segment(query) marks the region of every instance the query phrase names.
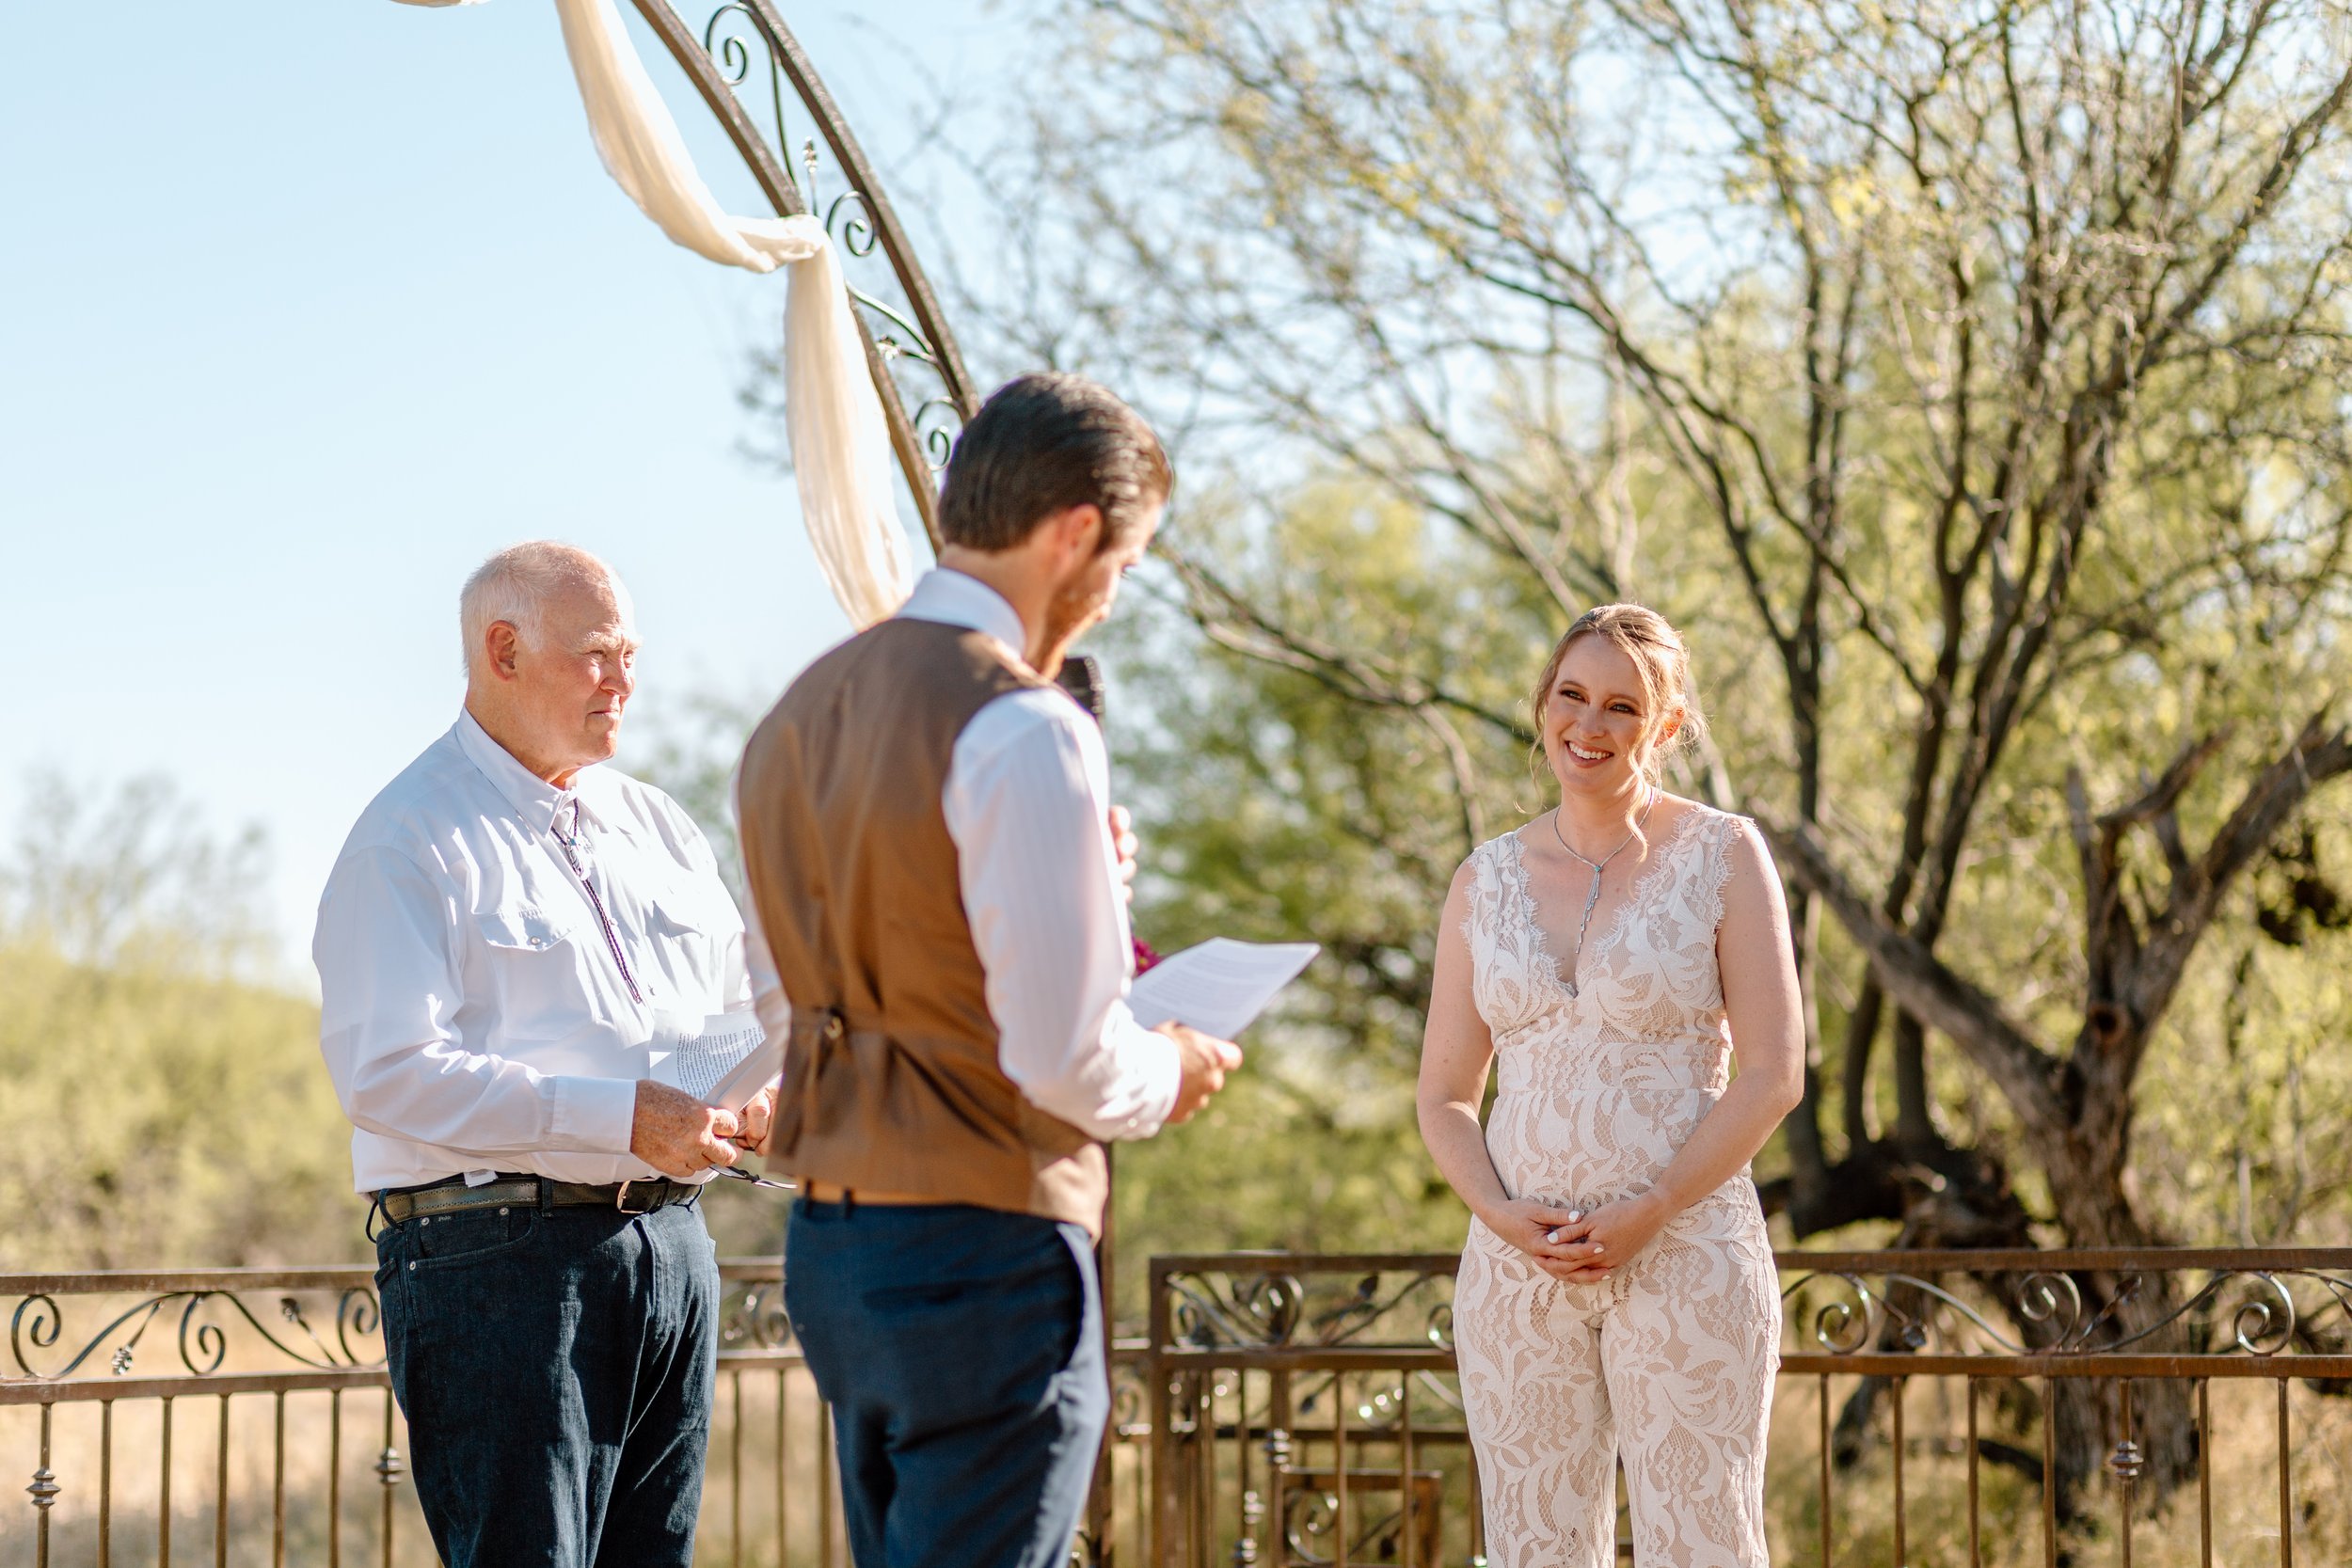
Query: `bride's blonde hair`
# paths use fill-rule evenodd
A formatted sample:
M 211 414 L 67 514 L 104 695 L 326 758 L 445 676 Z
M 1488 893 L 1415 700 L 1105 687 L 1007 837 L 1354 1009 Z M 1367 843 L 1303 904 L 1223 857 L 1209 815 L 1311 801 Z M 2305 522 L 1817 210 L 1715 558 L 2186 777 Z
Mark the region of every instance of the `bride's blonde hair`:
M 1689 653 L 1683 638 L 1662 616 L 1646 607 L 1628 602 L 1597 606 L 1579 616 L 1554 646 L 1530 696 L 1531 725 L 1536 737 L 1531 754 L 1531 768 L 1541 770 L 1547 763 L 1543 742 L 1545 710 L 1549 694 L 1566 652 L 1581 637 L 1602 638 L 1630 657 L 1640 677 L 1651 723 L 1645 740 L 1652 742 L 1643 767 L 1653 782 L 1658 779 L 1669 755 L 1697 743 L 1706 732 L 1706 721 L 1692 683 Z

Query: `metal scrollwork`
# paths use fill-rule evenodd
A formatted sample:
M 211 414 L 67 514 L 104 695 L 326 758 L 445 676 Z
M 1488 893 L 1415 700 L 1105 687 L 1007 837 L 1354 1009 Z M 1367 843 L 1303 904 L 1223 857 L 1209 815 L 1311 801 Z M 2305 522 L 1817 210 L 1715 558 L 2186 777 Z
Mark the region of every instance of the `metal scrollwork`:
M 889 357 L 914 359 L 937 369 L 936 356 L 921 330 L 905 313 L 884 301 L 852 287 L 848 293 L 859 306 L 882 319 L 889 329 L 876 338 L 877 346 Z M 914 422 L 920 426 L 922 408 L 918 407 Z
M 1317 1550 L 1317 1543 L 1333 1532 L 1336 1524 L 1337 1497 L 1320 1489 L 1297 1488 L 1286 1493 L 1282 1527 L 1284 1539 L 1293 1556 L 1308 1563 L 1322 1563 L 1333 1560 L 1331 1556 Z
M 2015 1309 L 2024 1322 L 2046 1328 L 2054 1343 L 2062 1345 L 2074 1338 L 2082 1320 L 2084 1306 L 2079 1287 L 2070 1275 L 2038 1271 L 2027 1275 L 2019 1282 Z
M 172 1344 L 182 1368 L 189 1376 L 209 1377 L 227 1366 L 233 1345 L 232 1329 L 280 1358 L 315 1370 L 380 1367 L 382 1355 L 366 1354 L 356 1342 L 380 1332 L 381 1307 L 372 1289 L 355 1287 L 342 1290 L 336 1299 L 331 1338 L 318 1332 L 297 1296 L 280 1293 L 275 1300 L 276 1318 L 299 1333 L 282 1336 L 233 1291 L 204 1289 L 166 1291 L 145 1297 L 118 1312 L 85 1338 L 57 1364 L 37 1354 L 56 1348 L 64 1340 L 65 1314 L 55 1296 L 32 1293 L 20 1300 L 11 1318 L 10 1351 L 16 1377 L 69 1380 L 96 1358 L 113 1377 L 127 1376 L 136 1368 L 138 1350 L 149 1328 L 167 1311 L 178 1308 Z
M 862 333 L 882 362 L 876 374 L 901 473 L 936 544 L 935 491 L 957 429 L 979 402 L 930 286 L 868 160 L 779 12 L 776 0 L 720 0 L 698 31 L 673 10 L 674 0 L 635 0 L 639 8 L 709 103 L 776 213 L 817 214 L 841 259 Z
M 823 226 L 828 235 L 850 256 L 861 259 L 871 256 L 880 239 L 874 223 L 870 205 L 862 191 L 850 189 L 834 198 L 825 210 Z
M 381 1305 L 374 1292 L 366 1289 L 351 1289 L 342 1292 L 338 1301 L 335 1323 L 337 1344 L 344 1363 L 352 1365 L 361 1364 L 362 1358 L 351 1346 L 351 1335 L 373 1336 L 381 1333 Z
M 1783 1302 L 1792 1302 L 1810 1287 L 1826 1281 L 1844 1286 L 1851 1299 L 1841 1296 L 1830 1300 L 1817 1309 L 1812 1320 L 1812 1334 L 1817 1345 L 1833 1354 L 1852 1354 L 1868 1341 L 1877 1298 L 1861 1277 L 1849 1274 L 1802 1275 L 1782 1290 Z
M 742 0 L 729 0 L 716 8 L 704 26 L 701 42 L 725 86 L 739 92 L 751 85 L 755 48 L 766 67 L 769 113 L 776 150 L 790 147 L 790 126 L 787 106 L 791 98 L 775 42 L 753 7 Z M 813 208 L 813 186 L 803 197 Z
M 1304 1291 L 1300 1281 L 1290 1275 L 1251 1275 L 1237 1288 L 1229 1277 L 1221 1291 L 1210 1282 L 1192 1276 L 1177 1276 L 1169 1282 L 1176 1294 L 1172 1312 L 1177 1341 L 1200 1348 L 1236 1346 L 1267 1347 L 1289 1343 L 1303 1309 Z
M 2270 1274 L 2262 1274 L 2251 1276 L 2269 1296 L 2268 1301 L 2252 1295 L 2239 1304 L 2232 1318 L 2233 1341 L 2237 1349 L 2250 1354 L 2268 1355 L 2284 1349 L 2292 1340 L 2299 1319 L 2296 1302 L 2279 1279 Z
M 191 1372 L 199 1376 L 216 1371 L 225 1360 L 227 1352 L 227 1336 L 220 1326 L 209 1321 L 199 1321 L 199 1313 L 210 1298 L 204 1292 L 188 1296 L 181 1317 L 177 1342 L 182 1364 Z
M 1425 1271 L 1354 1275 L 1352 1287 L 1333 1295 L 1311 1291 L 1297 1275 L 1251 1271 L 1216 1277 L 1178 1274 L 1168 1278 L 1175 1341 L 1191 1348 L 1269 1348 L 1291 1345 L 1451 1344 L 1452 1307 L 1440 1301 L 1414 1319 L 1411 1298 L 1452 1276 Z
M 1979 1290 L 2005 1303 L 2017 1331 L 2007 1330 L 1978 1302 L 1924 1277 L 1892 1272 L 1870 1280 L 1851 1273 L 1801 1275 L 1782 1291 L 1786 1302 L 1817 1286 L 1837 1286 L 1841 1294 L 1819 1306 L 1811 1320 L 1811 1337 L 1823 1352 L 1851 1355 L 1874 1343 L 1883 1350 L 1921 1351 L 1952 1330 L 1973 1338 L 1983 1346 L 2012 1354 L 2107 1354 L 2147 1345 L 2185 1327 L 2200 1352 L 2269 1356 L 2286 1351 L 2309 1327 L 2312 1314 L 2296 1297 L 2292 1282 L 2303 1280 L 2322 1294 L 2318 1307 L 2352 1320 L 2352 1278 L 2316 1270 L 2217 1268 L 2152 1320 L 2131 1311 L 2136 1303 L 2165 1299 L 2157 1291 L 2158 1275 L 2143 1270 L 2116 1273 L 2094 1304 L 2074 1274 L 2052 1269 L 1981 1277 Z M 2200 1324 L 2219 1326 L 2211 1345 Z
M 21 1376 L 38 1376 L 27 1360 L 25 1352 L 28 1340 L 32 1349 L 44 1350 L 55 1344 L 62 1329 L 62 1316 L 53 1297 L 44 1294 L 27 1296 L 20 1303 L 12 1316 L 10 1336 L 11 1353 Z
M 944 470 L 952 454 L 954 441 L 963 423 L 962 412 L 952 400 L 943 397 L 933 397 L 923 402 L 915 410 L 913 423 L 923 447 L 927 462 L 934 473 Z
M 793 1329 L 784 1304 L 782 1282 L 760 1282 L 747 1286 L 740 1297 L 732 1302 L 722 1318 L 722 1340 L 728 1345 L 772 1351 L 787 1348 L 793 1340 Z
M 1287 1491 L 1284 1497 L 1283 1538 L 1289 1549 L 1290 1559 L 1315 1568 L 1336 1561 L 1338 1497 L 1321 1488 Z M 1402 1539 L 1403 1515 L 1401 1508 L 1388 1510 L 1362 1526 L 1347 1544 L 1348 1560 L 1370 1563 L 1397 1561 Z

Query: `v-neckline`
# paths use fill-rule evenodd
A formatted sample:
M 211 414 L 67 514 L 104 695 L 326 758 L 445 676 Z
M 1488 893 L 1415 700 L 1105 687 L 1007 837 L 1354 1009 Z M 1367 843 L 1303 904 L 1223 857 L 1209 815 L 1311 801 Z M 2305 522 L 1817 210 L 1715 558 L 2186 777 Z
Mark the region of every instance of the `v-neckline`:
M 1520 918 L 1531 939 L 1532 948 L 1554 988 L 1572 1003 L 1581 1002 L 1586 992 L 1576 977 L 1564 974 L 1560 957 L 1551 946 L 1541 918 L 1525 857 L 1524 827 L 1507 835 L 1513 846 L 1515 889 Z M 1587 955 L 1597 955 L 1616 942 L 1653 879 L 1666 868 L 1670 850 L 1677 847 L 1687 824 L 1697 816 L 1701 808 L 1694 801 L 1685 805 L 1658 839 L 1649 863 L 1636 874 L 1597 941 L 1590 942 L 1577 956 L 1580 968 Z

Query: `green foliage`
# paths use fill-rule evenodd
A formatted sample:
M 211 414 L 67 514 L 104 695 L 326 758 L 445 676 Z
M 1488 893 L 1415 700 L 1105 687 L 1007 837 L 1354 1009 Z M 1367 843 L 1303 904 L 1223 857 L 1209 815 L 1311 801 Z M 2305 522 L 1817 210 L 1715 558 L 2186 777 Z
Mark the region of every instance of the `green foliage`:
M 1817 1025 L 1819 1080 L 1775 1164 L 1808 1225 L 2018 1214 L 2002 1183 L 2075 1241 L 2339 1233 L 2350 1216 L 2327 1160 L 2347 1113 L 2314 1040 L 2342 1026 L 2326 909 L 2352 847 L 2330 814 L 2342 713 L 2312 719 L 2352 676 L 2338 627 L 2352 600 L 2352 438 L 2340 392 L 2352 363 L 2352 254 L 2339 209 L 2352 157 L 2352 84 L 2331 8 L 2135 4 L 2090 33 L 2065 6 L 1915 8 L 1899 27 L 1842 7 L 1401 5 L 1325 0 L 1070 0 L 1053 45 L 1074 93 L 1031 123 L 1018 212 L 1045 281 L 998 319 L 1007 334 L 1189 414 L 1183 507 L 1161 540 L 1182 600 L 1126 664 L 1152 700 L 1130 758 L 1160 868 L 1146 928 L 1307 930 L 1331 942 L 1279 1046 L 1403 1076 L 1427 971 L 1427 922 L 1462 847 L 1545 803 L 1523 785 L 1513 699 L 1551 635 L 1587 603 L 1637 595 L 1685 628 L 1719 743 L 1685 786 L 1821 843 L 1792 891 Z M 2265 923 L 2261 885 L 2299 877 L 2321 892 L 2296 947 Z M 2308 814 L 2316 833 L 2297 872 L 2291 837 L 2217 835 L 2243 801 L 2266 824 Z M 1871 971 L 1849 933 L 1877 918 L 1916 961 Z M 1917 975 L 1934 972 L 1972 1006 L 1946 1009 Z M 2133 804 L 2185 756 L 2185 787 Z
M 19 940 L 0 945 L 0 1129 L 5 1129 L 8 1156 L 0 1163 L 0 1269 L 143 1268 L 346 1261 L 361 1256 L 365 1205 L 350 1190 L 349 1133 L 317 1052 L 317 1007 L 305 1000 L 245 982 L 169 967 L 78 963 L 45 942 Z
M 165 781 L 137 780 L 95 806 L 56 780 L 38 783 L 0 885 L 0 1120 L 8 1153 L 0 1163 L 0 1269 L 71 1269 L 334 1262 L 361 1256 L 364 1204 L 350 1192 L 349 1132 L 318 1054 L 316 1006 L 253 977 L 262 961 L 254 892 L 262 845 L 252 832 L 224 846 L 210 836 Z

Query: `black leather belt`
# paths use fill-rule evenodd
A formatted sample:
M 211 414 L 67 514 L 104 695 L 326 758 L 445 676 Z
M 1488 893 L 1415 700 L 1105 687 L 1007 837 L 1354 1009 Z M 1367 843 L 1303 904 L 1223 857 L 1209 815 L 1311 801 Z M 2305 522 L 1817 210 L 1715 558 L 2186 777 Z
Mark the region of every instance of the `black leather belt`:
M 389 1190 L 380 1196 L 384 1214 L 397 1225 L 413 1218 L 478 1210 L 517 1207 L 597 1207 L 638 1215 L 669 1206 L 692 1202 L 700 1194 L 701 1186 L 657 1178 L 609 1184 L 563 1183 L 530 1175 L 502 1175 L 478 1186 L 466 1186 L 462 1178 L 420 1187 Z

